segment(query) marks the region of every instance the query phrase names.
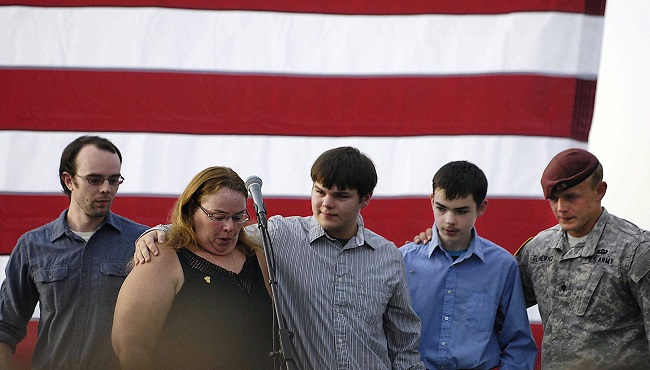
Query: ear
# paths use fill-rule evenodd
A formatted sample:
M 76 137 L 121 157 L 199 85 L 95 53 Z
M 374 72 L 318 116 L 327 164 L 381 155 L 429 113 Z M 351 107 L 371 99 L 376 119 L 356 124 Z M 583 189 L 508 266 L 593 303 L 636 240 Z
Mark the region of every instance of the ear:
M 64 172 L 61 174 L 61 178 L 68 189 L 68 190 L 72 191 L 74 187 L 73 178 L 73 176 L 66 172 Z
M 477 217 L 478 217 L 482 216 L 485 212 L 487 208 L 488 204 L 488 200 L 486 199 L 485 198 L 481 204 L 477 206 Z
M 597 196 L 597 200 L 600 201 L 602 200 L 605 195 L 607 188 L 607 183 L 603 181 L 602 181 L 596 186 Z

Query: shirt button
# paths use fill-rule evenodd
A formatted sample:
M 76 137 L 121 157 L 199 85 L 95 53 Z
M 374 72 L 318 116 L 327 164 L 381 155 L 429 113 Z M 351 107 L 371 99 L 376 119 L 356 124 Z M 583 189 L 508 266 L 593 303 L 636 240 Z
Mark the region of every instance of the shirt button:
M 343 279 L 339 277 L 339 278 L 337 279 L 340 283 Z
M 338 342 L 341 343 L 344 341 L 342 339 L 338 339 Z
M 440 344 L 443 346 L 447 345 L 446 344 L 446 342 L 441 342 Z
M 453 291 L 449 290 L 448 289 L 447 294 L 452 294 L 452 292 Z
M 444 317 L 444 320 L 447 321 L 449 320 L 449 317 Z

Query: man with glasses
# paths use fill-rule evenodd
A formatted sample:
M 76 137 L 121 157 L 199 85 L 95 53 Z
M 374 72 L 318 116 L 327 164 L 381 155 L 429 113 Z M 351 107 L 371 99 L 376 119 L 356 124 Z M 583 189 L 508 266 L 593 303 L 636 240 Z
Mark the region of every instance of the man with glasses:
M 133 254 L 133 243 L 147 227 L 110 212 L 110 208 L 120 184 L 125 180 L 121 175 L 122 156 L 118 148 L 107 139 L 95 136 L 82 136 L 70 143 L 63 151 L 60 162 L 59 177 L 63 191 L 70 199 L 69 207 L 61 213 L 59 218 L 20 237 L 7 263 L 5 280 L 0 291 L 0 369 L 10 368 L 16 346 L 26 335 L 27 324 L 33 314 L 36 304 L 40 304 L 39 332 L 32 360 L 32 368 L 87 369 L 105 369 L 115 367 L 118 363 L 111 346 L 111 330 L 115 303 L 121 286 L 128 272 L 127 266 Z

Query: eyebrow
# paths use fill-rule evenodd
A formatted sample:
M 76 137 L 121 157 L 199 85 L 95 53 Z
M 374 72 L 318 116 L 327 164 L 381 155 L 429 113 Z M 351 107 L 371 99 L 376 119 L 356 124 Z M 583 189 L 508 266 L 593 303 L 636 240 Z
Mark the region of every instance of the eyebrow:
M 332 191 L 328 188 L 320 187 L 316 185 L 314 185 L 314 188 L 321 191 L 329 191 L 333 193 L 331 194 L 338 195 L 352 195 L 353 193 L 352 191 L 348 190 L 342 190 Z
M 210 214 L 214 214 L 219 213 L 228 215 L 228 213 L 224 211 L 220 210 L 216 210 L 210 209 L 206 207 L 204 207 Z M 244 209 L 238 212 L 233 213 L 233 215 L 236 214 L 244 213 L 246 210 L 246 208 L 244 208 Z
M 91 176 L 101 177 L 105 177 L 104 175 L 96 173 L 92 173 L 85 175 L 86 177 Z M 106 178 L 114 177 L 119 176 L 121 176 L 121 173 L 115 173 L 117 174 L 112 174 L 107 176 Z
M 452 208 L 452 210 L 457 211 L 464 210 L 468 210 L 472 207 L 466 206 L 462 206 L 464 207 Z M 445 208 L 450 209 L 449 207 L 445 205 L 438 202 L 435 202 L 435 204 L 441 207 Z

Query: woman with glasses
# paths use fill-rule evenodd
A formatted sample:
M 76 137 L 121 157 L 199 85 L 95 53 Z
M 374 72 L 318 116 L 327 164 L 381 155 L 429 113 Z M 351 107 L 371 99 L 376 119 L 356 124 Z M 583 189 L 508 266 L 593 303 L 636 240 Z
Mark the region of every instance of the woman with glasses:
M 272 349 L 273 316 L 271 302 L 260 263 L 265 267 L 261 247 L 250 240 L 242 227 L 250 218 L 246 209 L 247 189 L 242 179 L 230 168 L 210 167 L 197 174 L 179 197 L 172 211 L 172 223 L 159 256 L 148 263 L 135 266 L 121 288 L 116 305 L 112 336 L 114 348 L 123 369 L 180 369 L 184 367 L 195 369 L 257 369 L 272 368 L 273 363 L 268 354 Z

